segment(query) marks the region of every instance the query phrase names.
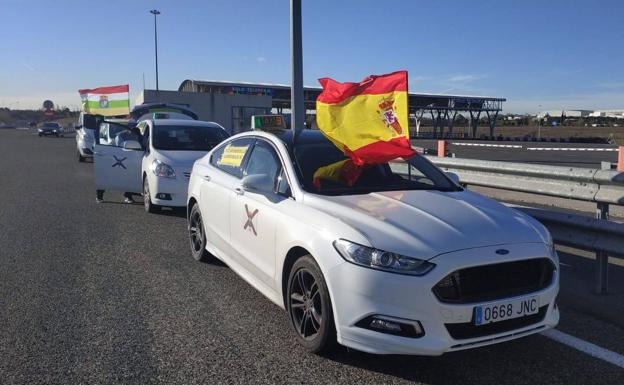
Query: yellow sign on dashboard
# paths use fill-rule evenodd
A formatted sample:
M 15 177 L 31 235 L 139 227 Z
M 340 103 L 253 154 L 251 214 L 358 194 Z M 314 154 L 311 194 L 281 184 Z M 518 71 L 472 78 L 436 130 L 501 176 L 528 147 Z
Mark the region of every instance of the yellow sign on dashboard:
M 226 146 L 220 159 L 218 162 L 219 165 L 224 165 L 234 167 L 240 167 L 241 164 L 247 151 L 249 146 L 235 146 L 229 145 Z

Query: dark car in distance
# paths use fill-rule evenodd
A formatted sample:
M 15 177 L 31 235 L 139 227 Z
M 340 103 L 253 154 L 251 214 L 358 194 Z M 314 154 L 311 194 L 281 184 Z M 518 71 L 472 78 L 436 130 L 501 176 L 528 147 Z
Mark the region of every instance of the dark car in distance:
M 51 136 L 62 137 L 64 136 L 64 130 L 62 126 L 58 123 L 54 122 L 46 122 L 41 125 L 38 129 L 38 133 L 39 137 L 51 135 Z

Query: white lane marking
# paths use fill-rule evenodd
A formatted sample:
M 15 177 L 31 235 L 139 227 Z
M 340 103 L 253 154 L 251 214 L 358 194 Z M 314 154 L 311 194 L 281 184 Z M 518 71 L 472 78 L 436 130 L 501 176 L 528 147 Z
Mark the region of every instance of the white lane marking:
M 522 145 L 510 145 L 494 144 L 474 143 L 450 143 L 451 145 L 462 146 L 466 146 L 487 147 L 491 147 L 510 148 L 522 148 Z
M 575 148 L 553 147 L 529 147 L 525 149 L 531 151 L 610 151 L 617 152 L 618 150 L 619 149 L 613 148 Z
M 543 332 L 541 334 L 551 339 L 568 346 L 594 357 L 610 363 L 624 369 L 624 356 L 596 345 L 560 331 L 555 329 L 551 329 Z

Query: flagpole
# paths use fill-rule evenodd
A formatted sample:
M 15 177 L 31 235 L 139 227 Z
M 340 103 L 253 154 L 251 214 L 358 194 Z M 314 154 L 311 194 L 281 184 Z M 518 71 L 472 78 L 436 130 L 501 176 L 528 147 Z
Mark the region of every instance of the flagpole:
M 291 57 L 292 74 L 291 89 L 291 128 L 293 131 L 293 142 L 294 142 L 304 126 L 305 110 L 303 95 L 303 81 L 302 58 L 302 33 L 301 10 L 301 0 L 290 0 L 290 23 Z

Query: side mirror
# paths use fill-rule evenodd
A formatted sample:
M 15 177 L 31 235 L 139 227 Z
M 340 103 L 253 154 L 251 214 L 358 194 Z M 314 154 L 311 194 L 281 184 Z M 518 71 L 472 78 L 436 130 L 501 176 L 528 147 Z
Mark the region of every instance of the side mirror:
M 446 172 L 446 174 L 452 181 L 458 185 L 460 185 L 460 177 L 456 173 L 450 172 Z
M 254 174 L 245 176 L 242 180 L 242 186 L 243 190 L 258 193 L 270 193 L 273 189 L 273 182 L 271 178 L 266 174 Z
M 76 131 L 81 129 L 83 127 L 80 125 L 76 125 L 75 127 L 74 125 L 74 130 L 76 130 Z
M 128 140 L 124 142 L 123 147 L 124 149 L 129 150 L 142 150 L 142 148 L 141 144 L 137 141 L 132 140 Z

